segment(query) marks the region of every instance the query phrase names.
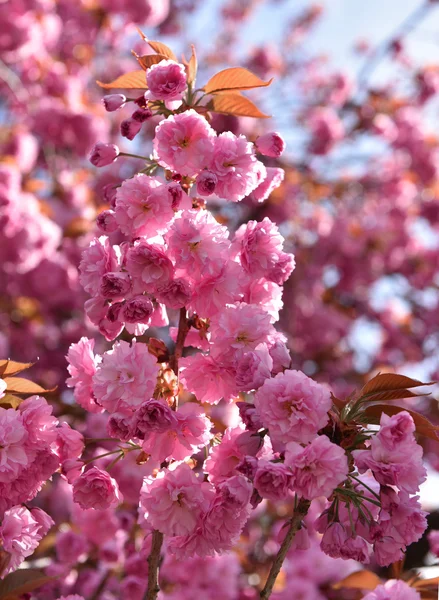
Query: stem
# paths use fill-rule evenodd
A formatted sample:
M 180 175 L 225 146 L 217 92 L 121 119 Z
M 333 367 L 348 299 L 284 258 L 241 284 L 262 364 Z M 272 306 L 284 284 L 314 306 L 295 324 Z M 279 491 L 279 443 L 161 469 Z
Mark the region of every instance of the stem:
M 170 365 L 174 372 L 178 376 L 178 364 L 183 352 L 184 344 L 187 335 L 189 331 L 189 324 L 188 324 L 186 308 L 184 307 L 180 309 L 179 325 L 174 353 L 170 360 Z
M 131 157 L 141 159 L 147 162 L 150 162 L 150 159 L 147 157 L 135 154 L 123 152 L 121 152 L 120 151 L 119 156 Z
M 381 500 L 379 495 L 371 488 L 360 479 L 354 475 L 350 473 L 351 474 L 347 475 L 356 481 L 365 488 L 371 493 L 372 493 L 375 498 L 379 501 Z
M 158 579 L 161 547 L 163 542 L 163 534 L 155 529 L 152 535 L 152 541 L 151 552 L 147 560 L 148 564 L 148 585 L 143 600 L 156 600 L 158 594 L 160 590 Z
M 159 530 L 154 530 L 152 536 L 152 545 L 150 554 L 148 558 L 148 586 L 143 600 L 156 600 L 158 594 L 160 590 L 158 580 L 161 549 L 163 541 L 163 535 Z M 180 311 L 179 323 L 175 349 L 169 364 L 178 378 L 178 364 L 183 352 L 185 340 L 190 328 L 187 317 L 187 312 L 184 306 Z M 177 411 L 178 403 L 178 397 L 176 397 L 174 403 L 173 409 Z
M 260 593 L 260 600 L 267 600 L 270 598 L 274 585 L 282 567 L 282 565 L 289 550 L 296 534 L 299 529 L 303 519 L 306 515 L 310 506 L 310 500 L 301 499 L 296 508 L 290 522 L 290 526 L 281 546 L 271 567 L 270 572 L 265 585 L 263 589 Z

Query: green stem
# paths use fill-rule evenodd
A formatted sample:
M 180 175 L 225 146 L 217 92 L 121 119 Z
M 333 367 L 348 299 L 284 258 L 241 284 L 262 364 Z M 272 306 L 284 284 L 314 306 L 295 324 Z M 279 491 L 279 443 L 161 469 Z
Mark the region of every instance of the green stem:
M 380 501 L 380 496 L 366 484 L 360 479 L 354 475 L 350 473 L 351 474 L 347 475 L 356 481 L 365 488 L 371 493 L 372 493 L 375 498 L 377 498 L 378 501 Z

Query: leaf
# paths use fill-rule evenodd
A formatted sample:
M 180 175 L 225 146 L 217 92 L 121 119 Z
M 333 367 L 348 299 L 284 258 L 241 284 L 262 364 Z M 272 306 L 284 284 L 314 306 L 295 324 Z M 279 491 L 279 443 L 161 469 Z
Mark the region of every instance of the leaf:
M 247 69 L 239 67 L 232 67 L 219 72 L 212 77 L 204 87 L 204 92 L 211 94 L 217 93 L 218 91 L 233 90 L 246 90 L 261 87 L 266 87 L 270 85 L 273 79 L 271 79 L 267 82 L 264 81 Z
M 343 409 L 347 402 L 342 400 L 338 398 L 331 392 L 331 398 L 332 402 L 336 407 L 336 408 L 340 410 Z
M 55 388 L 48 390 L 43 388 L 37 384 L 27 379 L 18 377 L 8 377 L 3 379 L 7 385 L 7 392 L 11 392 L 21 394 L 37 394 L 53 392 Z
M 0 377 L 14 375 L 33 366 L 34 363 L 22 363 L 9 360 L 0 360 Z
M 355 589 L 374 590 L 377 586 L 381 584 L 380 578 L 374 573 L 370 571 L 366 570 L 356 571 L 357 572 L 352 573 L 340 581 L 332 585 L 333 589 L 340 589 L 342 588 Z
M 411 587 L 413 587 L 419 590 L 433 586 L 435 587 L 437 592 L 437 587 L 439 584 L 439 577 L 433 577 L 435 578 L 425 579 L 418 579 L 413 583 Z
M 439 427 L 434 425 L 424 416 L 417 412 L 402 406 L 397 405 L 377 404 L 372 404 L 365 409 L 364 414 L 368 417 L 372 417 L 372 420 L 366 421 L 369 423 L 377 423 L 382 413 L 392 416 L 402 411 L 406 411 L 412 416 L 418 433 L 438 442 L 439 440 L 439 434 L 438 436 Z
M 6 576 L 0 583 L 0 600 L 14 600 L 18 599 L 24 594 L 29 593 L 54 579 L 53 577 L 49 577 L 42 571 L 38 569 L 20 569 Z
M 138 28 L 137 30 L 143 41 L 147 42 L 152 49 L 158 54 L 162 54 L 167 58 L 172 60 L 178 62 L 176 55 L 173 52 L 168 46 L 161 42 L 148 40 L 147 36 Z
M 191 45 L 192 53 L 192 54 L 186 67 L 187 78 L 188 84 L 193 84 L 195 81 L 197 73 L 198 65 L 195 49 L 195 45 Z
M 378 392 L 394 390 L 401 390 L 408 388 L 430 385 L 435 382 L 425 383 L 405 376 L 392 373 L 379 373 L 373 378 L 362 388 L 361 393 L 362 396 L 366 396 Z
M 105 89 L 115 88 L 128 89 L 147 89 L 145 74 L 143 70 L 139 70 L 137 71 L 133 71 L 120 76 L 111 82 L 109 83 L 104 83 L 97 80 L 97 84 L 101 87 Z
M 429 395 L 429 393 L 423 394 L 417 394 L 407 389 L 403 389 L 401 390 L 392 390 L 379 392 L 370 394 L 366 396 L 369 402 L 373 402 L 380 401 L 402 399 L 407 398 L 420 397 L 424 396 Z M 360 397 L 364 399 L 364 396 Z
M 139 56 L 133 50 L 132 52 L 136 59 L 139 63 L 143 70 L 145 71 L 153 65 L 159 63 L 163 60 L 165 60 L 168 58 L 166 56 L 159 54 L 154 54 Z
M 219 113 L 228 114 L 236 116 L 243 116 L 257 118 L 270 118 L 270 116 L 265 114 L 258 109 L 256 105 L 247 98 L 239 94 L 233 93 L 229 93 L 225 94 L 221 94 L 213 97 L 207 106 L 213 111 Z
M 23 401 L 23 399 L 16 396 L 12 394 L 6 394 L 1 398 L 0 399 L 0 405 L 9 407 L 16 409 Z
M 172 50 L 166 45 L 163 43 L 156 41 L 145 40 L 154 51 L 158 54 L 164 55 L 164 56 L 173 61 L 178 62 L 178 60 L 176 56 Z

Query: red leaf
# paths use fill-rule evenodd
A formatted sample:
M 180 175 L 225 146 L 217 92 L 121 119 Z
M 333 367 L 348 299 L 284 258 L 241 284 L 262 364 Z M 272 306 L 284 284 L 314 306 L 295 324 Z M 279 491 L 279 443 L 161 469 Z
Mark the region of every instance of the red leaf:
M 373 378 L 361 389 L 361 396 L 363 396 L 378 392 L 390 391 L 423 386 L 432 384 L 432 382 L 428 383 L 424 383 L 420 381 L 405 376 L 392 373 L 380 373 Z
M 0 600 L 17 600 L 23 595 L 31 592 L 54 579 L 55 578 L 47 576 L 43 571 L 37 569 L 20 569 L 6 576 L 0 583 Z
M 192 54 L 186 67 L 187 78 L 188 84 L 193 84 L 195 81 L 197 73 L 198 64 L 194 45 L 191 46 L 192 50 Z
M 139 56 L 133 50 L 132 53 L 142 68 L 145 71 L 153 65 L 159 63 L 163 60 L 165 60 L 168 58 L 166 56 L 159 54 L 154 54 Z
M 42 394 L 52 392 L 57 388 L 47 390 L 35 383 L 27 379 L 18 377 L 8 377 L 3 379 L 7 385 L 7 392 L 11 393 L 20 394 Z

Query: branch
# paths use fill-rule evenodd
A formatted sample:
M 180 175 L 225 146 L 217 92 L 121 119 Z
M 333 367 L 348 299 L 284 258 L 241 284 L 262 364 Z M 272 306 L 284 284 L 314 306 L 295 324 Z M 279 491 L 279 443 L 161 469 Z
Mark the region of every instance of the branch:
M 272 565 L 265 585 L 263 589 L 260 593 L 260 600 L 267 600 L 270 598 L 274 585 L 279 574 L 286 556 L 297 532 L 300 528 L 302 520 L 306 515 L 310 506 L 310 501 L 301 499 L 298 504 L 290 521 L 290 525 L 287 533 Z
M 422 2 L 403 22 L 393 34 L 378 46 L 365 63 L 358 74 L 358 87 L 359 91 L 364 89 L 369 78 L 378 65 L 385 57 L 390 50 L 395 39 L 401 39 L 409 34 L 425 17 L 433 7 L 433 3 L 429 2 Z
M 184 307 L 180 309 L 179 325 L 174 353 L 170 360 L 170 365 L 174 372 L 178 376 L 178 368 L 179 360 L 182 356 L 185 340 L 190 328 L 187 317 L 186 307 L 185 309 Z
M 145 593 L 144 600 L 156 600 L 158 594 L 160 590 L 158 579 L 161 549 L 163 542 L 163 534 L 157 530 L 153 530 L 151 551 L 148 560 L 148 585 Z M 182 307 L 180 311 L 179 325 L 174 353 L 170 359 L 169 363 L 175 374 L 178 378 L 179 362 L 183 352 L 185 340 L 190 328 L 188 321 L 186 308 Z M 175 411 L 178 406 L 178 397 L 176 397 L 173 408 Z
M 148 584 L 143 600 L 156 600 L 158 594 L 160 590 L 158 579 L 159 567 L 161 553 L 161 549 L 163 541 L 163 534 L 155 529 L 152 535 L 152 543 L 150 555 L 147 560 L 148 564 Z

